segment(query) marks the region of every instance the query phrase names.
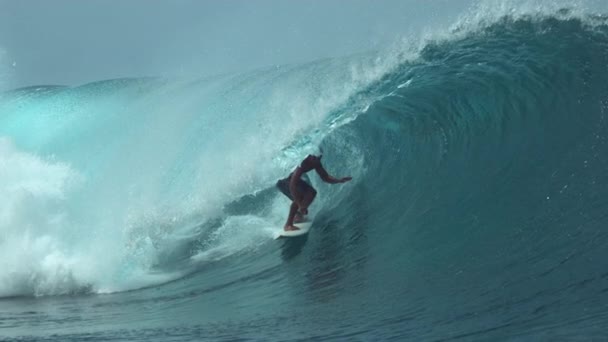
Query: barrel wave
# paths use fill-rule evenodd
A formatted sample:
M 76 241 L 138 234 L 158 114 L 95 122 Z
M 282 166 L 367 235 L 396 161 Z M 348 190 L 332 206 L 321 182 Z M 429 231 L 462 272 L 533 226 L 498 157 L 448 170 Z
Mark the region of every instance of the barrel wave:
M 455 29 L 447 38 L 426 41 L 417 52 L 373 53 L 201 79 L 130 79 L 101 81 L 78 87 L 42 86 L 6 91 L 0 99 L 0 232 L 0 326 L 7 337 L 45 337 L 63 340 L 131 340 L 233 339 L 270 340 L 313 339 L 340 340 L 483 340 L 606 339 L 608 276 L 606 267 L 608 188 L 608 20 L 603 16 L 581 16 L 562 10 L 552 14 L 504 16 Z M 353 182 L 332 187 L 311 176 L 320 195 L 311 208 L 315 222 L 308 237 L 278 241 L 272 239 L 285 221 L 289 203 L 273 186 L 305 156 L 323 149 L 325 166 L 333 175 L 353 175 Z

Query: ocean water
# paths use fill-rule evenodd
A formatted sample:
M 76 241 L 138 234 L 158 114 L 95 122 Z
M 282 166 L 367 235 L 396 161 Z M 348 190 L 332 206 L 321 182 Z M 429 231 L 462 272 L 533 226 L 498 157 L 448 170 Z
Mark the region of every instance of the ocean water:
M 608 340 L 608 16 L 570 9 L 498 10 L 475 9 L 450 30 L 385 51 L 273 67 L 240 74 L 187 79 L 153 78 L 106 80 L 75 87 L 37 86 L 6 91 L 0 97 L 0 339 L 56 341 L 311 340 L 398 340 L 429 341 L 458 340 Z M 353 182 L 332 186 L 311 175 L 319 196 L 311 208 L 314 226 L 304 238 L 273 240 L 285 221 L 289 203 L 273 186 L 307 155 L 321 147 L 325 167 L 336 176 L 353 175 Z

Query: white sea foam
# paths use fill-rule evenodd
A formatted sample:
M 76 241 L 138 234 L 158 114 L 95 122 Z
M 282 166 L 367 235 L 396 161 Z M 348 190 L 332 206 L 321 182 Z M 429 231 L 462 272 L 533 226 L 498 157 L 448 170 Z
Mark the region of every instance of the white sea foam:
M 79 182 L 79 175 L 67 164 L 55 161 L 45 160 L 35 155 L 20 151 L 8 138 L 0 138 L 0 196 L 1 200 L 0 211 L 0 296 L 63 293 L 77 291 L 86 283 L 86 272 L 78 273 L 77 266 L 79 258 L 66 243 L 65 230 L 69 225 L 65 210 L 66 195 L 75 184 Z

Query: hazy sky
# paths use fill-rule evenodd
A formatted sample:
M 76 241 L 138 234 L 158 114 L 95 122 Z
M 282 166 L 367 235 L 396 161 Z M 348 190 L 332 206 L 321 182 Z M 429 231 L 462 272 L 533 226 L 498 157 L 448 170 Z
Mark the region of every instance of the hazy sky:
M 0 49 L 4 51 L 0 61 L 8 75 L 11 87 L 39 84 L 79 84 L 108 78 L 181 74 L 208 74 L 247 70 L 262 66 L 307 61 L 323 57 L 345 55 L 375 48 L 396 40 L 401 35 L 439 24 L 448 25 L 470 4 L 469 0 L 215 0 L 0 0 Z
M 122 77 L 176 75 L 204 75 L 241 71 L 278 64 L 310 61 L 319 58 L 346 55 L 381 47 L 409 34 L 417 34 L 424 29 L 450 26 L 475 2 L 492 0 L 0 0 L 0 89 L 39 84 L 62 84 L 75 85 L 98 80 Z M 595 7 L 608 8 L 608 0 L 519 0 L 528 3 L 593 3 Z M 494 0 L 498 6 L 518 0 Z

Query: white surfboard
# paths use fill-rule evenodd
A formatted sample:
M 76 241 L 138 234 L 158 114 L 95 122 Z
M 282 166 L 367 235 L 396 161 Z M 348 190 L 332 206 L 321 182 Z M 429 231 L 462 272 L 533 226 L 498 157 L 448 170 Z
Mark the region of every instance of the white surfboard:
M 304 221 L 306 222 L 295 223 L 294 226 L 299 228 L 299 230 L 290 231 L 286 231 L 282 229 L 279 234 L 275 239 L 284 238 L 295 237 L 304 235 L 308 233 L 312 225 L 312 221 Z

